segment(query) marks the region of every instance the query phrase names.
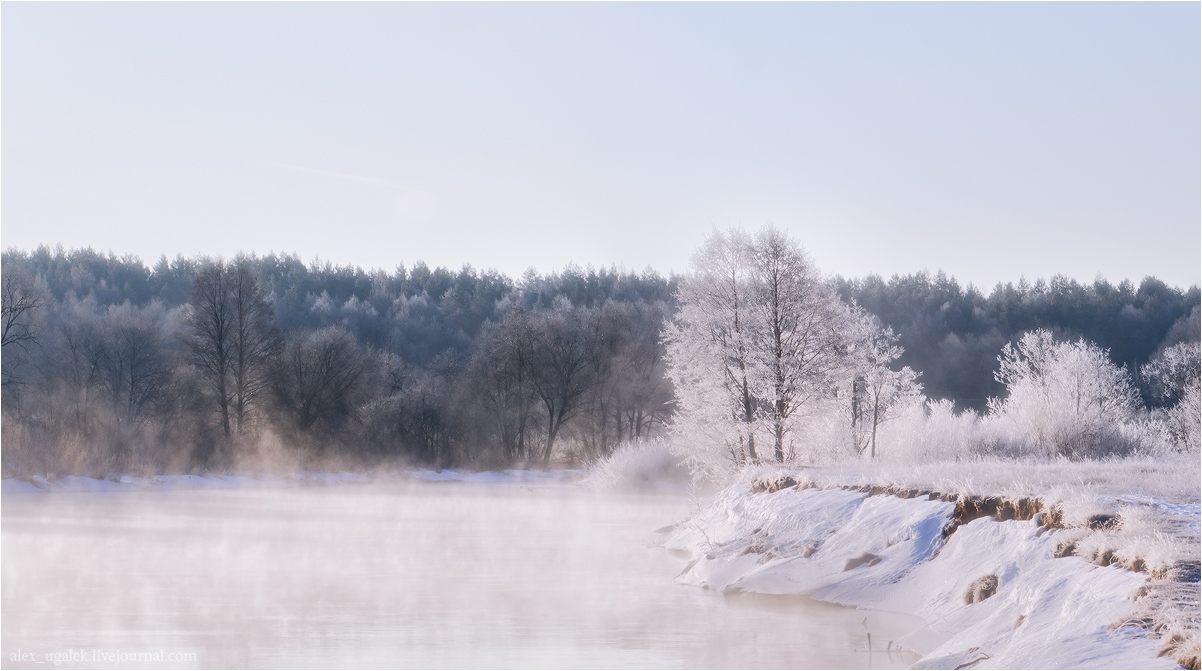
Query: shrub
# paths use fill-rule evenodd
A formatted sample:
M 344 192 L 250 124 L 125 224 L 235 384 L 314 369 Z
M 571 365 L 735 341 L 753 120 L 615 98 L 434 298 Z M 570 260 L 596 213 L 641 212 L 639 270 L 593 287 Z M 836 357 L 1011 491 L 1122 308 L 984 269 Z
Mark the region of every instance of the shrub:
M 623 443 L 608 456 L 597 461 L 589 467 L 585 483 L 595 489 L 634 489 L 654 487 L 662 483 L 683 483 L 688 481 L 690 475 L 678 456 L 673 453 L 666 440 L 658 438 L 649 440 L 637 440 Z
M 1073 342 L 1055 342 L 1050 331 L 1038 330 L 1023 335 L 1016 344 L 1007 344 L 999 357 L 1000 365 L 997 379 L 1008 387 L 1006 399 L 990 399 L 989 408 L 1027 435 L 1045 455 L 1078 458 L 1127 453 L 1135 449 L 1120 427 L 1132 418 L 1141 401 L 1127 371 L 1114 365 L 1105 350 L 1084 340 Z

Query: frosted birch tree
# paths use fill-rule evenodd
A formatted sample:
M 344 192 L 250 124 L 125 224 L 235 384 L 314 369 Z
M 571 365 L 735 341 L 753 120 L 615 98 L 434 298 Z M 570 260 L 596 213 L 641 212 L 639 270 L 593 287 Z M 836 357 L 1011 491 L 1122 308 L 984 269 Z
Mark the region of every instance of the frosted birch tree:
M 786 445 L 791 429 L 791 421 L 798 412 L 832 388 L 846 361 L 850 315 L 800 246 L 780 231 L 770 227 L 758 232 L 751 253 L 753 263 L 750 331 L 753 355 L 759 364 L 751 368 L 753 384 L 764 401 L 764 412 L 773 440 L 774 456 L 777 462 L 786 460 Z
M 716 476 L 727 468 L 758 459 L 755 443 L 758 401 L 753 395 L 751 380 L 754 376 L 749 337 L 749 299 L 752 277 L 750 239 L 742 231 L 733 230 L 727 233 L 714 231 L 694 255 L 689 273 L 680 283 L 678 290 L 679 309 L 673 319 L 665 324 L 666 369 L 676 391 L 677 413 L 674 428 L 682 442 L 690 447 L 687 456 L 694 471 Z
M 847 393 L 846 411 L 850 414 L 853 447 L 858 455 L 868 450 L 869 458 L 876 458 L 878 431 L 883 424 L 897 416 L 898 409 L 922 401 L 922 385 L 916 381 L 920 374 L 907 366 L 895 371 L 892 367 L 905 350 L 898 344 L 898 337 L 891 328 L 882 326 L 877 319 L 857 308 L 854 318 L 855 339 L 850 368 L 852 376 Z
M 830 394 L 846 362 L 848 312 L 797 243 L 776 229 L 766 228 L 753 239 L 740 231 L 714 232 L 694 256 L 689 273 L 678 288 L 679 311 L 665 330 L 668 373 L 675 387 L 678 413 L 674 429 L 695 471 L 718 476 L 723 470 L 763 459 L 756 435 L 766 433 L 772 444 L 771 458 L 780 463 L 795 456 L 796 421 L 817 398 Z

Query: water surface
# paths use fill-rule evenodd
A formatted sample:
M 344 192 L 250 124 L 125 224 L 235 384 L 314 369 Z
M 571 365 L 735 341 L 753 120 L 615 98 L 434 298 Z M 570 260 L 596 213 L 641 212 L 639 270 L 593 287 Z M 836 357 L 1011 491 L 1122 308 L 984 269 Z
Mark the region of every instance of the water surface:
M 47 668 L 46 654 L 97 651 L 164 655 L 152 662 L 124 661 L 117 668 L 430 667 L 559 668 L 636 667 L 904 668 L 918 656 L 885 649 L 894 640 L 922 624 L 915 618 L 843 608 L 796 597 L 726 595 L 673 583 L 684 561 L 653 545 L 652 530 L 685 518 L 694 505 L 685 496 L 597 494 L 571 484 L 392 483 L 174 491 L 3 494 L 2 599 L 3 668 Z M 104 660 L 65 662 L 62 667 L 114 668 Z M 35 654 L 37 663 L 14 656 L 17 651 Z M 165 655 L 181 653 L 190 661 L 168 661 Z

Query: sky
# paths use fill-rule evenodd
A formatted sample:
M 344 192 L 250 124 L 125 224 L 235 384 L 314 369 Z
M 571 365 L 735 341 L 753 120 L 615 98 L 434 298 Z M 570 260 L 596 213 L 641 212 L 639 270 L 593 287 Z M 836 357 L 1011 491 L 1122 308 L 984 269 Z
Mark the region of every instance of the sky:
M 1198 3 L 504 3 L 6 3 L 0 4 L 0 242 L 6 249 L 58 244 L 136 254 L 150 265 L 161 256 L 273 251 L 385 270 L 422 260 L 433 266 L 495 268 L 512 276 L 576 265 L 684 272 L 694 251 L 714 228 L 777 226 L 798 239 L 825 273 L 855 276 L 941 270 L 985 290 L 1002 281 L 1064 274 L 1085 281 L 1156 276 L 1177 287 L 1199 284 L 1202 273 L 1202 6 Z

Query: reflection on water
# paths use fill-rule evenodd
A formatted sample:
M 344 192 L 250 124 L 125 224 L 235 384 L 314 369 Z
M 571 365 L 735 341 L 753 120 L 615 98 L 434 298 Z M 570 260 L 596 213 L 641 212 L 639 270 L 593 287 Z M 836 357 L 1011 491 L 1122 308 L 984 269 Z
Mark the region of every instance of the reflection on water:
M 18 649 L 43 662 L 45 653 L 76 651 L 195 653 L 196 662 L 126 662 L 119 667 L 502 667 L 807 667 L 904 668 L 918 657 L 885 649 L 887 644 L 921 624 L 913 618 L 829 606 L 801 598 L 729 595 L 673 584 L 683 560 L 651 545 L 650 531 L 683 518 L 691 508 L 686 498 L 666 495 L 598 495 L 571 485 L 396 483 L 301 488 L 3 495 L 2 619 L 4 668 L 44 668 L 48 665 L 13 660 Z M 63 666 L 112 668 L 113 664 L 69 662 Z

